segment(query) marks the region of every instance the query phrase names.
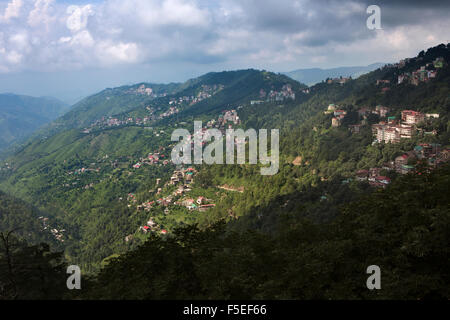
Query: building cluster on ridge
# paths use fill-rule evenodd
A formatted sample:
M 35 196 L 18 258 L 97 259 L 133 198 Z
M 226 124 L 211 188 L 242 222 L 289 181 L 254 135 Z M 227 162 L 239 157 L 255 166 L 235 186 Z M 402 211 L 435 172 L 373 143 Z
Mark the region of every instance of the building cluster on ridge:
M 443 68 L 445 63 L 445 59 L 439 56 L 433 63 L 429 63 L 410 73 L 409 72 L 400 74 L 398 77 L 397 83 L 400 84 L 404 83 L 408 83 L 418 86 L 421 82 L 425 82 L 431 79 L 436 78 L 437 70 Z M 403 68 L 407 61 L 403 60 L 398 64 L 398 68 Z
M 394 118 L 396 117 L 390 117 L 385 121 L 381 121 L 377 124 L 372 125 L 372 132 L 377 142 L 394 143 L 399 143 L 403 139 L 410 139 L 418 132 L 417 126 L 422 123 L 427 119 L 439 118 L 439 114 L 425 114 L 418 111 L 412 110 L 403 110 L 401 113 L 401 120 L 399 121 Z M 432 134 L 437 134 L 437 132 L 432 132 Z

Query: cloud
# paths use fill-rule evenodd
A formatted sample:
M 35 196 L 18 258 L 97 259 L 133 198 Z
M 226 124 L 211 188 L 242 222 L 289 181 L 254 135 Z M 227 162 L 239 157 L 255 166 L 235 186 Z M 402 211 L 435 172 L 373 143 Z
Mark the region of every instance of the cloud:
M 5 22 L 3 23 L 8 23 L 11 19 L 19 17 L 22 6 L 23 5 L 22 0 L 11 0 L 13 1 L 9 2 L 7 6 L 3 15 L 0 15 L 0 23 Z
M 28 37 L 27 33 L 18 33 L 10 36 L 9 41 L 12 47 L 16 48 L 18 50 L 23 51 L 27 51 L 29 48 L 29 44 Z
M 16 64 L 20 63 L 23 57 L 23 55 L 15 51 L 11 51 L 6 54 L 6 60 L 12 64 Z
M 36 0 L 34 4 L 34 8 L 29 12 L 28 19 L 28 24 L 32 27 L 37 27 L 40 25 L 45 25 L 48 30 L 49 23 L 50 24 L 57 18 L 51 14 L 52 6 L 55 0 Z
M 80 7 L 81 6 L 72 5 L 68 7 L 66 12 L 71 15 L 67 18 L 66 24 L 67 28 L 73 32 L 76 32 L 81 30 L 82 29 L 86 28 L 88 22 L 88 18 L 89 16 L 94 14 L 94 10 L 93 12 L 92 7 L 90 4 Z
M 96 67 L 111 68 L 124 65 L 149 65 L 163 63 L 184 63 L 188 65 L 209 65 L 213 68 L 257 67 L 276 70 L 312 66 L 332 66 L 379 61 L 389 61 L 402 55 L 412 55 L 429 46 L 446 41 L 444 30 L 450 29 L 450 23 L 446 15 L 450 2 L 430 0 L 425 6 L 423 1 L 378 1 L 382 14 L 382 32 L 368 30 L 366 26 L 368 0 L 219 0 L 215 1 L 193 0 L 103 0 L 81 5 L 69 0 L 61 2 L 52 0 L 11 0 L 2 4 L 0 0 L 0 72 L 72 70 Z
M 122 42 L 118 43 L 114 43 L 109 41 L 101 42 L 97 48 L 100 59 L 103 65 L 113 65 L 116 63 L 134 63 L 138 61 L 139 55 L 139 49 L 136 43 L 124 43 Z

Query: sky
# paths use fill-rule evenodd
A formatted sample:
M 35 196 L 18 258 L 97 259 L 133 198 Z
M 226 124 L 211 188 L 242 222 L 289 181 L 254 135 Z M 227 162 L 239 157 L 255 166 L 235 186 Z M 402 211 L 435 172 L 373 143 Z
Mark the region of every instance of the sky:
M 319 67 L 323 68 L 366 65 L 377 62 L 394 62 L 406 57 L 414 56 L 423 49 L 450 41 L 450 1 L 434 0 L 423 1 L 405 0 L 165 0 L 0 0 L 0 91 L 37 96 L 53 96 L 70 103 L 105 88 L 141 82 L 179 82 L 213 71 L 254 68 L 282 72 L 303 68 Z M 381 30 L 371 30 L 366 27 L 367 7 L 374 4 L 381 8 Z

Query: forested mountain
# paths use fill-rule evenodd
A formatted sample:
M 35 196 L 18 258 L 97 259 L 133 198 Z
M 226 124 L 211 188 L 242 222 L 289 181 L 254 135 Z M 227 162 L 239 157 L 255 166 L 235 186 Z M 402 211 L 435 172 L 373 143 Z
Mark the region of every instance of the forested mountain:
M 84 298 L 270 298 L 403 298 L 450 297 L 441 284 L 448 282 L 448 268 L 434 265 L 448 253 L 445 245 L 448 241 L 448 170 L 450 91 L 450 45 L 441 45 L 420 53 L 417 57 L 378 69 L 358 78 L 325 82 L 308 87 L 283 75 L 253 69 L 209 74 L 182 84 L 156 86 L 144 84 L 107 90 L 88 98 L 63 117 L 54 122 L 46 134 L 31 140 L 0 167 L 0 189 L 18 198 L 28 201 L 44 212 L 57 231 L 51 235 L 64 249 L 68 262 L 80 265 L 84 273 L 95 274 L 103 268 Z M 170 162 L 172 130 L 185 127 L 192 133 L 193 120 L 202 120 L 205 128 L 280 129 L 280 171 L 272 176 L 260 176 L 260 165 L 209 165 L 175 166 Z M 364 268 L 377 262 L 386 268 L 391 293 L 376 295 L 362 292 Z M 409 128 L 410 133 L 388 143 L 376 135 L 376 127 L 402 130 L 406 115 L 416 114 L 423 119 Z M 137 270 L 132 281 L 120 272 L 130 267 Z M 406 286 L 399 285 L 398 273 L 406 274 Z M 405 154 L 410 158 L 400 166 L 395 162 Z M 118 278 L 113 288 L 106 283 Z M 10 223 L 0 229 L 10 229 L 15 225 Z M 175 283 L 184 285 L 175 293 Z M 228 273 L 222 265 L 231 265 Z
M 129 194 L 139 194 L 138 198 L 156 197 L 155 182 L 157 178 L 167 181 L 175 167 L 168 161 L 161 163 L 170 157 L 170 133 L 180 120 L 188 121 L 200 113 L 202 117 L 217 118 L 224 109 L 236 108 L 238 103 L 249 104 L 254 99 L 260 99 L 264 90 L 266 99 L 295 102 L 304 86 L 287 77 L 254 70 L 244 70 L 233 72 L 212 73 L 178 86 L 177 92 L 169 94 L 143 84 L 134 86 L 108 90 L 87 99 L 64 116 L 53 123 L 54 134 L 33 139 L 2 166 L 2 188 L 13 195 L 33 203 L 51 213 L 51 218 L 66 231 L 66 254 L 79 263 L 84 263 L 88 270 L 94 265 L 98 266 L 102 259 L 114 253 L 121 252 L 136 245 L 139 241 L 124 243 L 125 236 L 133 234 L 146 217 L 142 214 L 136 214 L 136 208 L 129 206 Z M 157 165 L 144 166 L 138 170 L 134 165 L 145 160 L 149 153 L 160 153 L 161 162 Z M 171 217 L 167 223 L 168 228 L 198 218 L 186 216 L 184 212 L 180 212 L 180 217 Z
M 164 96 L 177 90 L 180 84 L 169 84 L 167 85 L 161 84 L 141 83 L 136 85 L 117 87 L 119 88 L 109 88 L 91 96 L 85 98 L 72 106 L 71 110 L 50 124 L 40 132 L 40 136 L 50 136 L 62 131 L 74 128 L 79 128 L 103 117 L 107 117 L 131 110 L 139 106 L 143 106 L 155 98 Z
M 0 94 L 0 152 L 14 144 L 22 141 L 29 136 L 40 127 L 55 119 L 69 109 L 68 106 L 54 98 L 44 97 L 37 98 L 28 96 L 9 94 Z
M 448 286 L 450 268 L 448 254 L 450 212 L 448 208 L 450 169 L 448 165 L 442 169 L 429 174 L 403 177 L 385 190 L 360 198 L 342 207 L 338 218 L 329 223 L 315 224 L 305 220 L 298 221 L 296 212 L 290 208 L 281 210 L 277 201 L 270 207 L 258 210 L 260 214 L 277 212 L 281 217 L 276 234 L 270 234 L 247 230 L 242 232 L 227 231 L 222 222 L 201 230 L 195 226 L 177 229 L 172 238 L 164 239 L 154 236 L 138 249 L 111 261 L 89 285 L 82 297 L 90 299 L 332 299 L 420 299 L 447 299 L 450 294 Z M 369 291 L 364 285 L 367 277 L 365 271 L 368 265 L 379 265 L 382 271 L 382 290 Z

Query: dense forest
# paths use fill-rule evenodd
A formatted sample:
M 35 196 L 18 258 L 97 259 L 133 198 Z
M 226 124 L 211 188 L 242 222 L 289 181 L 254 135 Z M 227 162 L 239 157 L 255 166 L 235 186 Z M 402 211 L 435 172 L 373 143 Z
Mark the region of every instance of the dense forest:
M 152 236 L 145 244 L 119 257 L 109 259 L 98 275 L 84 279 L 83 289 L 74 296 L 63 290 L 66 281 L 61 275 L 64 264 L 59 253 L 50 253 L 48 246 L 30 246 L 15 239 L 9 242 L 15 249 L 6 256 L 6 235 L 2 234 L 0 266 L 6 269 L 8 256 L 12 261 L 9 271 L 2 272 L 1 282 L 8 285 L 2 292 L 2 298 L 43 298 L 122 299 L 411 299 L 448 299 L 450 293 L 448 288 L 450 267 L 448 258 L 449 248 L 444 244 L 449 243 L 450 211 L 448 207 L 450 172 L 449 165 L 431 172 L 422 166 L 422 175 L 409 175 L 399 178 L 388 188 L 357 199 L 339 208 L 339 216 L 331 222 L 317 223 L 307 219 L 298 220 L 296 211 L 290 208 L 276 213 L 271 205 L 258 211 L 265 219 L 272 214 L 279 215 L 275 233 L 270 234 L 253 230 L 239 231 L 221 221 L 202 229 L 195 225 L 178 228 L 168 237 Z M 382 290 L 369 291 L 365 286 L 367 265 L 379 265 L 382 273 Z M 295 201 L 296 195 L 291 195 L 291 200 Z

